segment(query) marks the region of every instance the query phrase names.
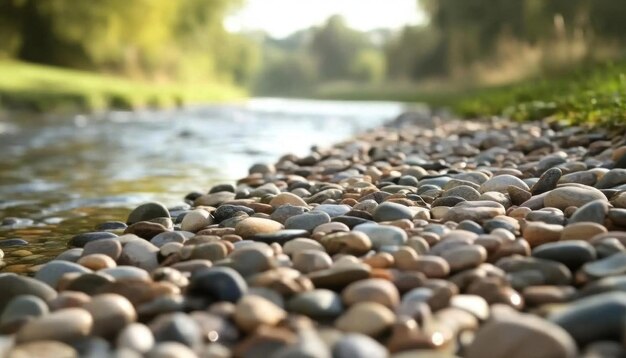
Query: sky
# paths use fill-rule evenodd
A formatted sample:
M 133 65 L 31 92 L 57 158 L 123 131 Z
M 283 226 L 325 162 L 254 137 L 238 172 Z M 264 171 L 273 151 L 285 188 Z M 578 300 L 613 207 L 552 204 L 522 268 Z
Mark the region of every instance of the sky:
M 298 30 L 321 24 L 329 17 L 335 14 L 342 15 L 349 26 L 364 31 L 380 28 L 399 28 L 408 24 L 419 24 L 425 21 L 424 14 L 418 9 L 417 0 L 247 0 L 243 8 L 226 19 L 225 24 L 226 28 L 231 31 L 264 30 L 274 37 L 283 38 Z

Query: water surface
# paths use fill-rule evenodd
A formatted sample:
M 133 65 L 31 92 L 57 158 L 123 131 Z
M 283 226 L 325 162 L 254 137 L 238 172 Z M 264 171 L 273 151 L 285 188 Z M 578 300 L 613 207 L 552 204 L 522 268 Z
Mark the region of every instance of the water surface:
M 130 209 L 145 201 L 156 200 L 170 206 L 182 203 L 182 198 L 191 191 L 206 192 L 213 184 L 231 182 L 246 175 L 248 167 L 257 162 L 273 162 L 286 153 L 305 155 L 312 145 L 327 146 L 370 128 L 378 126 L 402 112 L 404 105 L 388 102 L 348 102 L 272 99 L 250 99 L 242 104 L 211 105 L 165 111 L 119 112 L 89 115 L 60 116 L 5 113 L 0 118 L 0 218 L 15 217 L 22 219 L 18 224 L 0 227 L 0 249 L 3 239 L 19 238 L 30 242 L 26 247 L 5 248 L 5 271 L 22 271 L 30 265 L 42 262 L 65 248 L 66 240 L 74 234 L 92 230 L 97 223 L 108 220 L 124 220 Z

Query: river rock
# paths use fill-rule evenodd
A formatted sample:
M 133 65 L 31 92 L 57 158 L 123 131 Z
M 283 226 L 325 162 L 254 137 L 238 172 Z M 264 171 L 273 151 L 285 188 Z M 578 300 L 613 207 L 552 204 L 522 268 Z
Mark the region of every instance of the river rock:
M 392 221 L 396 220 L 407 219 L 411 220 L 413 218 L 414 214 L 409 208 L 403 205 L 390 202 L 384 202 L 377 206 L 373 213 L 373 217 L 375 221 L 379 222 L 386 221 Z
M 373 278 L 371 279 L 362 280 L 349 284 L 342 292 L 343 302 L 348 306 L 349 306 L 362 302 L 376 302 L 392 309 L 398 305 L 400 300 L 400 296 L 398 290 L 394 284 L 386 280 Z
M 565 330 L 554 324 L 530 315 L 520 314 L 511 314 L 511 316 L 503 317 L 488 322 L 479 329 L 472 344 L 468 348 L 465 356 L 469 358 L 498 357 L 518 358 L 527 357 L 553 357 L 572 358 L 577 357 L 577 349 L 576 344 Z
M 209 269 L 197 271 L 192 275 L 188 289 L 189 294 L 210 298 L 215 301 L 222 301 L 237 302 L 247 291 L 248 286 L 240 274 L 232 268 L 224 267 L 214 267 Z
M 514 186 L 524 190 L 529 191 L 529 186 L 520 179 L 512 175 L 506 174 L 501 174 L 493 177 L 482 184 L 479 189 L 480 193 L 483 193 L 491 191 L 506 193 L 509 186 Z
M 91 297 L 93 298 L 82 307 L 89 312 L 93 318 L 93 323 L 92 334 L 104 337 L 111 337 L 115 335 L 127 325 L 133 322 L 138 318 L 134 307 L 125 297 L 115 294 L 102 294 Z
M 7 307 L 1 312 L 0 321 L 0 326 L 3 330 L 11 327 L 16 327 L 31 319 L 46 315 L 49 311 L 48 305 L 39 297 L 32 295 L 18 295 L 8 302 Z
M 184 313 L 180 312 L 163 314 L 151 321 L 148 325 L 154 336 L 155 341 L 160 342 L 177 342 L 189 347 L 193 350 L 199 348 L 203 341 L 202 333 L 199 326 L 191 317 Z
M 405 231 L 399 228 L 385 225 L 369 224 L 362 224 L 356 226 L 354 229 L 355 232 L 361 232 L 367 235 L 375 249 L 379 249 L 384 246 L 399 246 L 405 243 L 408 237 Z
M 287 307 L 289 311 L 306 315 L 315 318 L 334 318 L 340 315 L 343 311 L 343 305 L 340 295 L 330 290 L 324 289 L 316 289 L 314 290 L 300 293 L 292 297 L 287 303 Z
M 575 211 L 573 215 L 569 218 L 568 223 L 588 222 L 593 222 L 599 224 L 604 224 L 604 221 L 609 211 L 608 202 L 604 200 L 594 200 L 582 206 Z
M 275 221 L 267 219 L 254 217 L 250 217 L 238 223 L 235 228 L 235 234 L 240 235 L 243 239 L 247 239 L 259 234 L 272 233 L 283 229 L 283 225 Z
M 364 334 L 373 337 L 377 336 L 382 333 L 392 325 L 395 319 L 395 314 L 388 308 L 378 303 L 372 302 L 362 302 L 354 305 L 346 312 L 335 321 L 335 326 L 344 331 Z
M 134 240 L 124 244 L 119 261 L 120 264 L 129 265 L 141 268 L 145 270 L 150 271 L 158 267 L 157 253 L 159 252 L 159 248 L 147 241 L 143 240 Z
M 603 193 L 597 189 L 587 186 L 562 186 L 548 192 L 544 199 L 544 205 L 547 207 L 553 207 L 561 209 L 564 209 L 570 206 L 580 207 L 594 200 L 598 200 L 606 202 L 608 201 Z
M 609 276 L 616 276 L 626 274 L 626 253 L 621 252 L 599 260 L 586 263 L 582 269 L 586 274 L 593 278 L 601 278 Z
M 155 340 L 151 330 L 145 325 L 141 323 L 130 323 L 123 328 L 117 336 L 116 341 L 116 346 L 119 348 L 127 348 L 140 353 L 144 354 L 152 349 L 155 343 Z
M 539 258 L 560 262 L 567 266 L 573 272 L 574 272 L 583 265 L 596 259 L 596 251 L 592 245 L 585 241 L 575 240 L 570 241 L 545 243 L 534 248 L 532 252 L 532 256 Z
M 99 240 L 108 239 L 113 239 L 119 237 L 115 234 L 110 232 L 88 232 L 90 233 L 85 233 L 73 236 L 69 241 L 68 245 L 74 247 L 84 247 L 88 243 Z
M 274 209 L 287 204 L 295 206 L 307 207 L 307 203 L 303 199 L 298 196 L 288 192 L 277 194 L 269 203 Z
M 103 254 L 111 257 L 114 261 L 118 260 L 121 254 L 122 250 L 122 246 L 119 240 L 98 240 L 87 243 L 84 247 L 82 254 L 82 256 L 86 256 L 92 254 Z
M 170 214 L 167 208 L 163 204 L 156 202 L 150 202 L 141 205 L 134 209 L 129 215 L 127 219 L 127 224 L 130 225 L 142 221 L 148 221 L 156 218 L 165 217 L 169 218 Z
M 255 295 L 246 295 L 237 302 L 233 318 L 238 327 L 247 332 L 253 331 L 261 325 L 268 325 L 272 326 L 277 324 L 287 316 L 286 312 L 282 309 L 270 301 L 262 297 Z
M 93 272 L 91 270 L 76 263 L 66 261 L 54 260 L 49 262 L 40 268 L 35 275 L 34 278 L 41 281 L 46 283 L 51 287 L 56 288 L 63 275 L 70 273 L 78 273 L 80 274 Z
M 208 211 L 200 209 L 196 209 L 186 213 L 181 223 L 181 230 L 192 232 L 197 232 L 208 226 L 212 224 L 213 218 Z
M 16 342 L 28 342 L 46 340 L 53 340 L 65 342 L 88 336 L 93 326 L 93 319 L 89 312 L 81 308 L 67 308 L 58 310 L 49 314 L 30 321 L 20 328 L 16 335 Z
M 7 358 L 57 358 L 61 357 L 66 358 L 79 358 L 78 352 L 74 348 L 67 344 L 60 342 L 46 340 L 44 341 L 39 341 L 19 344 L 13 347 L 6 355 Z
M 384 358 L 388 357 L 388 353 L 385 347 L 370 337 L 359 333 L 351 333 L 342 336 L 336 343 L 333 348 L 333 357 L 340 358 Z
M 312 211 L 308 212 L 288 218 L 285 222 L 285 228 L 288 229 L 307 230 L 305 231 L 311 232 L 318 226 L 326 223 L 330 223 L 331 219 L 327 213 L 319 211 Z

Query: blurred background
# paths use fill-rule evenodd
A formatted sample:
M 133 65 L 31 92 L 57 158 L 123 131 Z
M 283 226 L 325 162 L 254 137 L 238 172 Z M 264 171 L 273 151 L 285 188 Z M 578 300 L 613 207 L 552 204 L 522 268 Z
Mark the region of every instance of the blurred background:
M 63 249 L 67 238 L 106 220 L 123 220 L 131 207 L 151 199 L 178 206 L 189 191 L 204 192 L 215 183 L 232 182 L 246 175 L 248 167 L 257 162 L 272 162 L 289 152 L 303 157 L 313 145 L 327 146 L 376 127 L 408 110 L 424 117 L 443 107 L 464 118 L 503 116 L 521 120 L 550 117 L 571 123 L 597 123 L 623 126 L 626 121 L 626 2 L 614 0 L 183 0 L 0 0 L 0 235 L 0 239 L 22 240 L 30 245 L 28 254 L 7 252 L 5 271 L 22 271 Z
M 435 94 L 514 83 L 526 79 L 563 73 L 579 67 L 619 60 L 623 57 L 626 38 L 626 2 L 610 0 L 396 0 L 384 1 L 334 0 L 308 1 L 270 0 L 140 0 L 134 1 L 112 0 L 81 1 L 69 0 L 0 0 L 0 77 L 0 93 L 5 106 L 25 106 L 45 109 L 69 103 L 89 109 L 159 107 L 252 95 L 354 99 L 385 99 L 411 101 L 426 99 Z

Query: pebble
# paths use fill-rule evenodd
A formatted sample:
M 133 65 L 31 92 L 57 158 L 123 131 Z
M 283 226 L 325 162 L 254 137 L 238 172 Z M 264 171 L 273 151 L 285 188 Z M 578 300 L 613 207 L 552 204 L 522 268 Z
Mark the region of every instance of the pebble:
M 16 334 L 15 338 L 18 343 L 35 341 L 52 340 L 66 342 L 88 336 L 91 331 L 93 324 L 93 318 L 87 311 L 81 308 L 65 308 L 53 312 L 49 314 L 30 321 L 23 325 Z
M 512 175 L 506 174 L 501 174 L 503 175 L 498 175 L 491 178 L 482 184 L 479 189 L 480 193 L 490 192 L 493 191 L 497 192 L 506 193 L 509 186 L 513 186 L 529 192 L 529 187 L 525 182 L 518 178 Z
M 376 302 L 361 302 L 352 306 L 341 316 L 335 322 L 335 326 L 339 329 L 347 332 L 360 333 L 372 337 L 376 337 L 392 326 L 395 319 L 394 313 L 388 308 Z
M 47 284 L 52 288 L 56 288 L 59 282 L 64 275 L 70 273 L 75 273 L 79 274 L 93 272 L 90 269 L 73 262 L 54 260 L 42 266 L 35 275 L 34 278 Z
M 477 245 L 465 245 L 467 246 L 462 246 L 445 251 L 441 254 L 442 258 L 447 261 L 452 272 L 460 271 L 478 266 L 487 260 L 487 252 L 484 247 Z
M 582 268 L 583 272 L 589 276 L 593 278 L 601 278 L 609 276 L 616 276 L 626 274 L 626 253 L 622 252 L 623 253 L 617 253 L 608 257 L 599 260 L 586 263 Z
M 116 339 L 116 345 L 118 348 L 126 348 L 139 353 L 144 354 L 151 350 L 155 344 L 155 340 L 151 330 L 145 325 L 141 323 L 130 323 L 123 328 L 119 333 Z
M 510 316 L 500 317 L 487 323 L 477 332 L 474 340 L 467 350 L 465 356 L 469 358 L 498 357 L 518 358 L 527 357 L 555 357 L 572 358 L 577 357 L 578 350 L 574 341 L 566 331 L 554 324 L 533 316 L 522 314 L 510 314 Z
M 346 254 L 350 254 L 360 256 L 370 251 L 372 247 L 372 241 L 366 233 L 358 231 L 352 231 L 350 232 L 341 232 L 325 235 L 321 240 L 321 245 L 331 254 L 341 253 Z
M 238 327 L 246 332 L 250 332 L 262 325 L 266 325 L 273 326 L 277 324 L 287 316 L 285 311 L 270 301 L 262 297 L 254 295 L 246 295 L 237 302 L 233 318 Z
M 398 246 L 403 244 L 407 241 L 408 237 L 405 231 L 399 228 L 391 226 L 372 224 L 362 224 L 356 226 L 354 229 L 355 232 L 360 232 L 366 234 L 370 240 L 374 249 L 379 249 L 384 246 Z
M 78 358 L 78 353 L 74 348 L 67 344 L 61 342 L 46 340 L 42 341 L 39 341 L 19 344 L 12 348 L 6 355 L 7 358 L 58 358 L 62 357 L 65 358 Z
M 561 233 L 561 238 L 559 239 L 563 241 L 570 240 L 583 240 L 587 241 L 599 234 L 606 233 L 607 229 L 603 226 L 599 224 L 592 222 L 577 222 L 566 226 Z
M 394 284 L 386 280 L 373 278 L 371 279 L 362 280 L 349 284 L 342 292 L 342 300 L 348 307 L 361 302 L 375 302 L 392 309 L 398 305 L 400 300 L 400 296 L 398 290 Z
M 532 195 L 536 195 L 544 193 L 554 189 L 557 185 L 562 176 L 562 171 L 558 168 L 550 168 L 543 173 L 537 182 L 533 186 L 530 191 Z
M 252 217 L 250 217 L 238 223 L 235 228 L 235 234 L 240 236 L 244 239 L 247 239 L 259 234 L 272 233 L 284 229 L 283 225 L 275 221 L 267 219 Z
M 196 209 L 186 213 L 180 225 L 181 230 L 192 232 L 197 232 L 208 226 L 212 224 L 213 218 L 208 211 L 200 209 Z
M 568 223 L 593 222 L 601 225 L 604 224 L 605 219 L 609 212 L 608 202 L 604 200 L 594 200 L 582 206 L 575 211 L 573 215 L 569 218 Z
M 31 295 L 17 295 L 9 302 L 1 313 L 0 320 L 0 330 L 4 331 L 8 329 L 12 331 L 14 327 L 16 328 L 31 319 L 35 319 L 41 316 L 48 314 L 49 310 L 47 303 L 37 296 Z
M 307 207 L 307 203 L 303 199 L 298 196 L 288 192 L 284 192 L 279 194 L 272 198 L 272 200 L 268 203 L 275 209 L 283 205 L 290 205 L 303 207 Z
M 577 240 L 547 243 L 538 246 L 533 249 L 532 256 L 535 257 L 560 262 L 567 266 L 573 273 L 584 264 L 596 260 L 596 251 L 592 245 L 585 241 Z
M 98 240 L 87 243 L 84 247 L 82 252 L 82 256 L 86 256 L 92 254 L 103 254 L 108 256 L 114 260 L 114 262 L 118 260 L 122 252 L 122 246 L 119 240 Z
M 350 333 L 342 336 L 335 344 L 332 351 L 333 357 L 340 358 L 384 358 L 388 357 L 388 353 L 385 347 L 369 336 L 357 333 Z
M 373 219 L 378 222 L 399 220 L 403 219 L 407 219 L 411 220 L 413 218 L 414 214 L 409 208 L 403 205 L 391 202 L 384 202 L 376 207 L 373 212 Z
M 168 218 L 170 217 L 169 211 L 167 209 L 163 204 L 156 202 L 149 202 L 141 205 L 134 209 L 129 215 L 126 221 L 127 224 L 130 225 L 143 221 L 148 221 L 157 218 L 165 217 Z
M 107 239 L 112 239 L 117 238 L 116 234 L 109 232 L 92 232 L 88 233 L 85 233 L 74 236 L 70 239 L 68 245 L 75 247 L 83 247 L 88 243 L 100 240 Z
M 200 270 L 192 275 L 189 285 L 188 290 L 190 294 L 208 298 L 219 301 L 237 302 L 247 291 L 248 286 L 246 282 L 238 272 L 228 267 L 215 267 L 204 270 Z
M 91 297 L 93 298 L 82 307 L 92 315 L 93 323 L 92 334 L 104 337 L 111 337 L 115 335 L 128 325 L 137 320 L 137 315 L 131 302 L 124 297 L 117 294 L 102 294 Z
M 580 186 L 567 186 L 559 187 L 548 192 L 543 201 L 545 207 L 552 207 L 560 209 L 564 209 L 571 206 L 580 207 L 594 200 L 598 200 L 606 202 L 608 201 L 602 192 L 592 187 L 582 185 Z
M 338 316 L 345 310 L 342 301 L 341 296 L 335 292 L 327 289 L 316 289 L 309 291 L 300 293 L 292 297 L 287 303 L 287 307 L 289 311 L 302 314 L 314 318 L 334 318 Z
M 155 342 L 176 342 L 181 344 L 194 350 L 199 348 L 203 341 L 201 330 L 197 323 L 189 316 L 181 312 L 163 314 L 151 321 L 148 325 L 154 336 Z M 162 343 L 158 343 L 153 349 L 157 349 Z M 152 350 L 148 355 L 152 356 Z
M 327 213 L 320 211 L 311 211 L 298 215 L 290 217 L 286 220 L 284 225 L 286 229 L 299 230 L 306 230 L 307 232 L 311 232 L 318 226 L 323 224 L 330 223 L 331 219 Z
M 138 239 L 129 242 L 124 245 L 119 260 L 118 260 L 120 264 L 134 266 L 145 270 L 150 271 L 158 267 L 157 253 L 159 252 L 159 248 L 147 241 Z

